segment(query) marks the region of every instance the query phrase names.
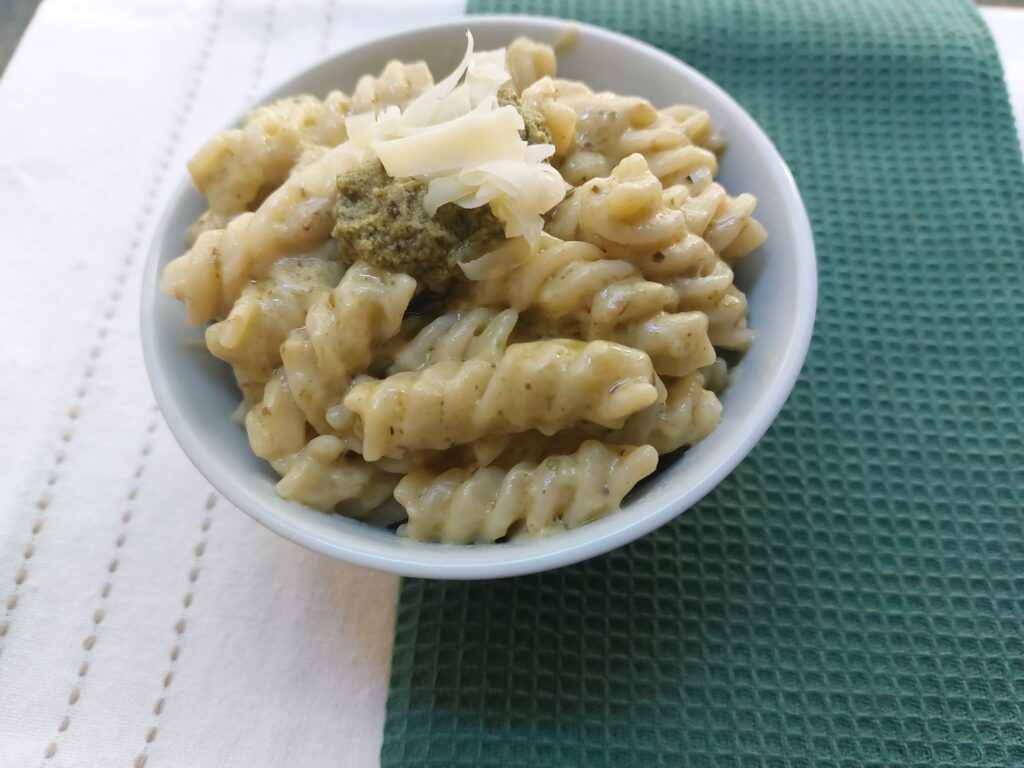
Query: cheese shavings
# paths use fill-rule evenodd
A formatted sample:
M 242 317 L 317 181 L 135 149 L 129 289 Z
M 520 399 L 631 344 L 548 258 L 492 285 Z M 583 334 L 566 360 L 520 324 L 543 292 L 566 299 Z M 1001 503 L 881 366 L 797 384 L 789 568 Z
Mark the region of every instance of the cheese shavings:
M 555 152 L 550 144 L 529 145 L 519 134 L 525 127 L 523 117 L 513 105 L 498 105 L 497 90 L 512 78 L 505 65 L 505 48 L 474 54 L 472 34 L 467 31 L 467 50 L 461 62 L 448 76 L 417 98 L 402 111 L 392 105 L 378 114 L 366 113 L 349 117 L 346 122 L 350 142 L 374 153 L 390 177 L 416 177 L 429 183 L 423 206 L 432 217 L 439 207 L 452 202 L 466 209 L 490 205 L 493 214 L 503 222 L 506 238 L 522 237 L 533 243 L 540 237 L 543 225 L 542 215 L 563 200 L 567 186 L 558 172 L 544 161 Z
M 446 173 L 453 173 L 498 159 L 510 161 L 523 154 L 518 133 L 524 125 L 522 118 L 513 107 L 505 107 L 488 111 L 485 104 L 480 108 L 453 120 L 424 128 L 411 135 L 386 141 L 377 140 L 371 143 L 372 148 L 390 176 L 430 176 Z

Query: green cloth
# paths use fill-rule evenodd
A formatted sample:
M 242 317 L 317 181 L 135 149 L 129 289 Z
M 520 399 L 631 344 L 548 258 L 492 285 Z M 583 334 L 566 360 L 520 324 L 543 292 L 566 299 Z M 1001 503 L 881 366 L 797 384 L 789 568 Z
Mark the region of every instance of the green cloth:
M 707 499 L 655 534 L 585 564 L 535 576 L 487 583 L 448 583 L 406 579 L 401 588 L 382 764 L 394 766 L 612 767 L 637 766 L 1024 766 L 1024 168 L 996 52 L 981 21 L 967 0 L 577 1 L 473 0 L 472 11 L 516 11 L 572 17 L 617 29 L 667 50 L 710 76 L 739 100 L 769 133 L 795 174 L 813 223 L 821 272 L 817 328 L 805 370 L 787 406 L 755 451 Z

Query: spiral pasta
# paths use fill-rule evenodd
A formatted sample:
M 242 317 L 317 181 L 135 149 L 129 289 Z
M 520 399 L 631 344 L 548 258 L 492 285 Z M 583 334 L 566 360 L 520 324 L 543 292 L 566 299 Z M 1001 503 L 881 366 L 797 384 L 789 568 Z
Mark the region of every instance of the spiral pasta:
M 696 191 L 704 189 L 717 174 L 718 164 L 715 150 L 719 148 L 709 116 L 701 110 L 679 109 L 657 110 L 645 99 L 606 92 L 595 93 L 582 83 L 545 77 L 523 91 L 523 104 L 543 115 L 551 128 L 557 166 L 567 181 L 575 187 L 597 177 L 607 176 L 622 159 L 633 153 L 642 154 L 658 178 L 666 184 L 683 184 Z
M 683 186 L 673 186 L 664 190 L 663 199 L 666 206 L 683 211 L 688 231 L 703 238 L 709 247 L 727 261 L 731 262 L 749 253 L 765 241 L 768 232 L 752 215 L 756 206 L 756 198 L 752 195 L 745 193 L 735 197 L 729 196 L 719 184 L 713 183 L 698 194 L 692 194 Z
M 502 310 L 479 307 L 471 310 L 451 312 L 440 316 L 423 328 L 394 352 L 394 359 L 388 370 L 389 374 L 419 370 L 439 362 L 452 361 L 463 362 L 473 357 L 488 356 L 496 359 L 503 353 L 518 319 L 518 313 L 514 309 Z
M 208 327 L 205 334 L 207 347 L 214 356 L 232 365 L 239 385 L 248 403 L 260 394 L 263 384 L 281 363 L 281 345 L 293 330 L 304 325 L 308 308 L 315 295 L 331 288 L 338 282 L 343 268 L 332 258 L 329 248 L 321 248 L 309 256 L 283 259 L 274 265 L 265 279 L 246 286 L 225 319 Z
M 475 358 L 462 363 L 442 362 L 417 372 L 399 373 L 380 381 L 368 382 L 355 386 L 345 399 L 345 406 L 358 415 L 361 424 L 364 457 L 372 461 L 384 457 L 401 458 L 410 451 L 426 449 L 437 450 L 499 434 L 536 429 L 548 435 L 585 420 L 611 427 L 620 427 L 626 417 L 652 404 L 659 395 L 649 357 L 636 350 L 603 341 L 585 343 L 566 340 L 552 340 L 511 345 L 497 361 Z
M 390 375 L 406 371 L 417 371 L 441 362 L 464 362 L 473 358 L 497 359 L 503 354 L 518 320 L 518 313 L 513 309 L 500 310 L 485 308 L 478 308 L 468 311 L 457 311 L 442 315 L 425 325 L 416 318 L 408 325 L 415 331 L 403 340 L 401 332 L 394 340 L 398 344 L 387 353 L 390 363 L 386 371 Z M 448 450 L 415 452 L 402 459 L 382 458 L 379 462 L 393 471 L 407 472 L 425 466 L 446 467 L 469 463 L 486 466 L 504 451 L 508 443 L 508 437 L 499 435 L 474 441 Z M 355 415 L 345 409 L 346 418 L 353 419 Z M 352 421 L 347 421 L 344 428 L 349 429 Z M 361 451 L 363 444 L 355 438 Z
M 718 198 L 712 207 L 716 192 L 710 188 L 700 206 L 692 205 L 689 216 L 685 206 L 692 198 L 681 188 L 666 192 L 641 155 L 635 154 L 623 159 L 607 178 L 592 180 L 583 185 L 554 212 L 549 228 L 559 236 L 577 238 L 601 246 L 613 256 L 627 259 L 649 279 L 663 281 L 676 292 L 679 310 L 704 312 L 708 318 L 708 335 L 712 345 L 741 352 L 749 347 L 753 337 L 746 324 L 747 298 L 733 283 L 734 277 L 730 267 L 703 237 L 687 230 L 689 218 L 704 232 L 709 231 L 737 257 L 750 242 L 758 244 L 763 228 L 748 216 L 752 209 L 747 200 Z
M 294 330 L 281 345 L 280 350 L 282 361 L 281 367 L 295 402 L 309 423 L 317 433 L 345 437 L 349 447 L 353 447 L 350 432 L 353 416 L 343 407 L 343 401 L 352 384 L 358 377 L 349 378 L 348 374 L 331 376 L 326 376 L 320 366 L 306 328 Z
M 641 154 L 634 154 L 623 159 L 605 179 L 594 179 L 582 186 L 553 213 L 548 231 L 565 238 L 576 236 L 599 245 L 614 255 L 626 252 L 652 278 L 671 277 L 691 264 L 693 252 L 714 253 L 730 262 L 750 252 L 767 239 L 764 227 L 752 217 L 757 201 L 751 194 L 730 197 L 716 182 L 694 195 L 682 185 L 664 187 Z
M 701 373 L 704 379 L 704 385 L 711 391 L 717 395 L 723 392 L 728 388 L 731 378 L 731 373 L 726 360 L 721 357 L 717 357 L 714 363 L 701 370 Z
M 366 369 L 372 359 L 374 347 L 396 335 L 400 328 L 403 316 L 416 288 L 416 281 L 406 274 L 386 271 L 363 262 L 357 262 L 350 267 L 334 290 L 317 296 L 310 307 L 306 320 L 306 328 L 320 368 L 328 376 L 350 376 Z
M 318 292 L 309 299 L 304 326 L 291 333 L 279 347 L 283 370 L 298 405 L 311 425 L 321 434 L 345 435 L 351 424 L 351 414 L 344 408 L 343 401 L 353 377 L 364 372 L 371 363 L 375 348 L 392 338 L 399 331 L 404 313 L 416 287 L 415 280 L 407 275 L 389 272 L 357 261 L 346 272 L 333 290 Z
M 390 497 L 398 478 L 357 456 L 346 455 L 344 443 L 336 437 L 322 435 L 313 439 L 285 463 L 276 463 L 283 470 L 282 478 L 275 487 L 280 496 L 323 511 L 337 510 L 358 519 L 377 507 Z
M 308 146 L 334 147 L 346 139 L 344 119 L 349 110 L 349 99 L 339 91 L 331 91 L 323 101 L 308 94 L 284 98 L 253 110 L 242 118 L 240 127 L 222 132 L 207 141 L 187 164 L 195 188 L 209 201 L 209 210 L 191 233 L 195 236 L 208 229 L 222 228 L 232 216 L 248 210 L 282 184 Z
M 223 230 L 213 230 L 202 233 L 190 250 L 167 266 L 161 282 L 161 290 L 185 302 L 189 321 L 195 325 L 226 316 L 248 282 L 263 277 L 278 259 L 308 250 L 328 240 L 333 224 L 331 210 L 337 198 L 336 177 L 366 160 L 365 153 L 346 142 L 331 150 L 320 159 L 289 178 L 268 197 L 255 213 L 243 213 L 231 220 Z
M 660 453 L 669 453 L 684 447 L 693 446 L 709 434 L 718 426 L 721 416 L 721 404 L 716 395 L 704 387 L 704 377 L 699 371 L 667 383 L 667 397 L 663 402 L 657 403 L 630 417 L 621 428 L 601 435 L 601 439 L 609 443 L 642 444 L 651 445 Z
M 553 212 L 548 230 L 562 239 L 579 239 L 599 246 L 614 258 L 627 258 L 648 277 L 655 279 L 668 277 L 679 268 L 671 260 L 668 264 L 656 254 L 687 236 L 686 219 L 682 211 L 663 205 L 663 186 L 652 172 L 642 155 L 633 154 L 621 161 L 606 177 L 593 179 L 582 185 Z
M 521 463 L 506 471 L 496 468 L 476 470 L 453 469 L 438 475 L 422 470 L 407 474 L 395 487 L 395 496 L 408 513 L 408 522 L 398 532 L 413 539 L 451 544 L 492 543 L 511 534 L 543 535 L 580 526 L 617 509 L 625 495 L 642 479 L 653 472 L 657 465 L 657 453 L 651 446 L 617 447 L 588 440 L 573 455 L 548 457 L 541 464 Z
M 391 60 L 385 66 L 379 76 L 364 75 L 358 81 L 351 100 L 351 113 L 378 112 L 389 106 L 404 107 L 412 100 L 426 91 L 434 84 L 432 74 L 424 62 L 403 63 L 397 60 Z
M 616 510 L 638 481 L 655 470 L 659 456 L 691 448 L 718 426 L 733 366 L 752 342 L 746 296 L 735 283 L 734 264 L 766 239 L 751 194 L 730 195 L 715 179 L 723 144 L 707 111 L 689 105 L 655 106 L 641 97 L 594 91 L 585 84 L 558 78 L 555 51 L 549 45 L 518 37 L 503 49 L 475 52 L 471 35 L 457 70 L 437 82 L 425 63 L 390 61 L 379 74 L 360 77 L 351 96 L 333 90 L 324 99 L 302 94 L 262 105 L 204 144 L 188 164 L 192 179 L 209 206 L 190 228 L 188 250 L 165 267 L 160 288 L 183 303 L 187 320 L 205 328 L 206 348 L 232 367 L 243 398 L 235 419 L 243 418 L 251 450 L 278 474 L 277 494 L 308 507 L 398 529 L 404 537 L 455 544 L 486 543 L 571 529 Z
M 543 77 L 553 77 L 556 72 L 556 59 L 554 51 L 549 45 L 537 42 L 521 36 L 512 41 L 506 49 L 506 65 L 516 92 L 521 93 L 526 88 Z
M 548 236 L 522 261 L 508 273 L 467 284 L 463 300 L 466 305 L 508 305 L 521 312 L 534 307 L 547 319 L 571 318 L 579 323 L 581 336 L 587 340 L 604 339 L 640 349 L 650 356 L 658 373 L 664 375 L 683 375 L 714 361 L 714 352 L 707 335 L 707 319 L 701 313 L 666 313 L 665 308 L 674 308 L 677 298 L 668 286 L 644 280 L 637 269 L 628 263 L 607 259 L 600 249 L 583 242 L 562 242 Z
M 597 440 L 609 444 L 651 445 L 661 454 L 693 446 L 713 431 L 721 420 L 721 404 L 714 392 L 706 388 L 706 378 L 703 372 L 695 372 L 684 377 L 668 381 L 666 397 L 648 407 L 630 416 L 620 429 L 606 429 L 593 424 L 581 425 L 549 437 L 536 433 L 514 434 L 507 442 L 504 449 L 494 460 L 498 465 L 507 466 L 524 461 L 540 462 L 547 455 L 573 452 L 586 440 Z
M 251 449 L 255 455 L 271 462 L 293 455 L 302 449 L 306 442 L 306 417 L 295 401 L 283 371 L 279 368 L 266 383 L 261 400 L 248 410 L 245 417 L 245 425 Z

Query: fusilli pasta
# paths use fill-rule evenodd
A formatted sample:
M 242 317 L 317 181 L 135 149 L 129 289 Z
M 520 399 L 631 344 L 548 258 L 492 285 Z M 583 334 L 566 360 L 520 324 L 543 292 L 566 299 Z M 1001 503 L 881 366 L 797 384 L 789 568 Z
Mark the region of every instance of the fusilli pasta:
M 731 262 L 751 252 L 767 238 L 766 230 L 753 216 L 756 200 L 753 195 L 745 193 L 735 197 L 730 197 L 719 184 L 713 183 L 699 194 L 693 195 L 684 187 L 679 185 L 666 188 L 663 194 L 664 206 L 683 211 L 688 231 L 704 239 L 708 246 L 725 260 Z
M 293 330 L 304 325 L 308 308 L 315 295 L 336 285 L 343 271 L 336 260 L 330 258 L 330 249 L 320 248 L 318 254 L 305 257 L 284 259 L 275 263 L 265 279 L 246 286 L 225 319 L 208 327 L 205 335 L 207 347 L 214 356 L 232 365 L 239 385 L 248 402 L 260 396 L 263 384 L 281 363 L 281 345 Z
M 715 150 L 719 147 L 706 112 L 683 108 L 658 111 L 645 99 L 606 92 L 595 93 L 582 83 L 546 77 L 537 81 L 523 92 L 523 104 L 543 115 L 551 128 L 556 162 L 566 181 L 575 186 L 594 178 L 608 175 L 616 164 L 630 154 L 639 153 L 645 157 L 659 179 L 670 184 L 682 184 L 699 192 L 709 184 L 719 169 Z
M 752 336 L 746 324 L 747 298 L 734 286 L 732 269 L 701 236 L 688 231 L 687 200 L 679 200 L 685 191 L 679 189 L 667 197 L 679 206 L 665 205 L 666 192 L 641 155 L 634 154 L 621 161 L 608 177 L 591 180 L 583 185 L 553 213 L 549 228 L 556 236 L 577 238 L 600 246 L 613 256 L 627 259 L 650 279 L 663 281 L 676 291 L 679 309 L 705 313 L 709 319 L 708 334 L 712 344 L 727 349 L 744 350 L 750 346 Z M 709 230 L 731 247 L 756 242 L 764 229 L 748 217 L 752 210 L 747 199 L 718 199 L 707 216 L 708 206 L 694 206 L 691 215 L 703 233 Z M 731 250 L 735 258 L 742 253 L 742 246 Z M 713 192 L 705 200 L 714 199 Z
M 404 108 L 409 102 L 429 89 L 434 83 L 431 72 L 424 62 L 405 63 L 396 60 L 392 60 L 387 63 L 379 76 L 364 75 L 357 83 L 351 102 L 351 113 L 356 114 L 367 112 L 378 112 L 389 106 Z
M 381 504 L 390 497 L 398 478 L 357 456 L 347 456 L 343 442 L 335 437 L 322 435 L 313 439 L 288 461 L 276 489 L 281 496 L 323 511 L 335 510 L 342 504 L 344 513 L 358 519 Z
M 533 41 L 525 37 L 518 37 L 509 44 L 506 51 L 506 64 L 515 90 L 520 94 L 526 88 L 543 77 L 553 77 L 556 72 L 556 59 L 555 54 L 551 46 Z
M 358 415 L 362 433 L 364 458 L 371 461 L 384 457 L 401 458 L 410 451 L 445 448 L 491 436 L 536 429 L 548 435 L 585 420 L 611 427 L 621 426 L 626 417 L 652 404 L 659 396 L 650 359 L 642 352 L 609 342 L 595 341 L 586 344 L 563 339 L 511 345 L 498 360 L 474 358 L 463 363 L 442 362 L 417 372 L 399 373 L 380 381 L 366 382 L 351 389 L 344 404 Z
M 439 316 L 398 348 L 394 355 L 394 360 L 388 369 L 389 375 L 405 371 L 415 371 L 440 362 L 450 361 L 463 362 L 471 358 L 482 356 L 499 357 L 504 351 L 518 318 L 518 313 L 514 309 L 498 310 L 479 307 L 465 311 L 458 311 Z
M 250 111 L 236 127 L 209 139 L 188 164 L 194 184 L 209 206 L 189 230 L 189 248 L 163 271 L 161 290 L 182 302 L 191 325 L 209 324 L 204 337 L 210 353 L 231 365 L 244 400 L 239 408 L 252 450 L 281 476 L 275 490 L 285 499 L 378 525 L 397 525 L 402 537 L 456 544 L 487 543 L 575 528 L 617 509 L 635 484 L 656 469 L 659 456 L 691 447 L 716 429 L 732 365 L 751 342 L 746 295 L 734 284 L 733 264 L 766 239 L 750 194 L 729 195 L 714 179 L 723 145 L 707 112 L 687 104 L 657 108 L 644 98 L 592 91 L 586 84 L 558 78 L 553 47 L 521 37 L 500 50 L 473 52 L 472 38 L 458 69 L 437 83 L 425 63 L 390 61 L 379 75 L 360 78 L 350 98 L 339 91 L 280 99 Z
M 346 437 L 351 424 L 351 414 L 345 410 L 342 404 L 351 384 L 348 375 L 327 376 L 321 368 L 307 330 L 300 328 L 291 333 L 280 347 L 283 371 L 297 406 L 317 433 Z
M 327 241 L 333 225 L 331 210 L 337 199 L 337 175 L 351 170 L 367 158 L 346 142 L 331 150 L 320 159 L 290 177 L 268 197 L 254 213 L 244 213 L 231 220 L 223 230 L 211 230 L 201 234 L 191 249 L 166 267 L 161 285 L 163 289 L 185 303 L 190 323 L 196 325 L 226 316 L 248 282 L 263 277 L 275 261 L 286 256 L 301 253 Z
M 400 330 L 403 316 L 416 288 L 416 281 L 405 274 L 386 271 L 363 262 L 356 262 L 349 269 L 333 291 L 319 294 L 313 301 L 306 318 L 306 329 L 321 370 L 327 376 L 338 378 L 351 376 L 366 370 L 372 360 L 374 348 L 393 337 Z
M 400 329 L 403 316 L 416 287 L 415 280 L 407 275 L 383 270 L 362 262 L 357 262 L 346 270 L 340 282 L 331 291 L 320 291 L 310 299 L 304 327 L 289 335 L 280 348 L 284 371 L 299 406 L 310 423 L 320 434 L 345 434 L 351 423 L 351 415 L 342 404 L 353 377 L 366 371 L 372 360 L 375 348 L 392 338 Z
M 667 396 L 664 402 L 657 403 L 629 418 L 621 429 L 600 435 L 602 440 L 612 443 L 652 445 L 659 453 L 667 453 L 696 444 L 718 427 L 721 415 L 721 404 L 714 393 L 704 388 L 704 378 L 699 371 L 667 383 Z
M 588 440 L 573 455 L 548 457 L 541 464 L 521 463 L 506 471 L 496 468 L 476 470 L 452 469 L 437 476 L 421 469 L 406 475 L 395 488 L 395 496 L 408 513 L 409 521 L 399 532 L 414 539 L 452 544 L 492 543 L 511 534 L 543 535 L 580 526 L 618 508 L 625 495 L 642 479 L 653 472 L 657 465 L 657 452 L 650 446 L 618 447 Z
M 604 339 L 640 349 L 650 356 L 658 373 L 664 375 L 683 375 L 714 361 L 714 351 L 707 336 L 707 319 L 701 312 L 669 313 L 664 308 L 674 308 L 678 300 L 670 287 L 644 280 L 637 269 L 627 262 L 607 259 L 599 248 L 579 241 L 563 242 L 549 237 L 541 240 L 533 252 L 508 273 L 467 284 L 463 301 L 468 306 L 505 304 L 521 311 L 536 307 L 546 319 L 570 318 L 578 322 L 582 337 L 588 340 Z
M 609 444 L 652 445 L 661 455 L 694 445 L 708 435 L 720 423 L 721 405 L 714 392 L 705 388 L 705 378 L 702 372 L 695 372 L 684 377 L 668 381 L 666 396 L 647 408 L 630 416 L 620 429 L 606 429 L 593 424 L 583 425 L 548 436 L 535 432 L 512 435 L 501 454 L 494 461 L 504 467 L 523 461 L 540 462 L 545 456 L 573 452 L 586 440 L 597 440 Z
M 249 410 L 244 419 L 250 445 L 255 455 L 271 462 L 296 454 L 306 443 L 306 418 L 294 399 L 283 371 L 279 368 L 265 385 L 262 399 Z
M 208 229 L 222 228 L 232 216 L 251 209 L 285 180 L 308 146 L 334 147 L 346 139 L 344 119 L 349 109 L 349 99 L 339 91 L 333 91 L 323 100 L 307 95 L 284 98 L 253 110 L 242 118 L 240 127 L 220 133 L 205 143 L 188 164 L 194 187 L 209 200 L 209 211 L 191 232 L 195 236 Z

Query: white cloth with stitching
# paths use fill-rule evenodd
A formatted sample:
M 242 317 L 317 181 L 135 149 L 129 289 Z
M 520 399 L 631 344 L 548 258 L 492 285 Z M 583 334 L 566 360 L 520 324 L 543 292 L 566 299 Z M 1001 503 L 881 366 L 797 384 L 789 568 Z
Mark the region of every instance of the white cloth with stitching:
M 420 25 L 462 13 L 462 0 L 392 2 L 394 12 L 382 13 L 377 3 L 339 0 L 49 0 L 41 6 L 0 85 L 0 248 L 7 277 L 0 313 L 2 371 L 0 378 L 0 731 L 0 766 L 372 766 L 378 763 L 398 579 L 318 557 L 269 533 L 215 494 L 184 457 L 154 408 L 138 341 L 138 284 L 151 232 L 189 154 L 259 93 L 330 52 L 400 28 Z
M 398 579 L 320 558 L 276 537 L 216 496 L 184 458 L 153 407 L 137 338 L 138 280 L 151 229 L 189 154 L 259 92 L 329 52 L 398 29 L 461 14 L 463 0 L 395 0 L 387 10 L 371 0 L 46 0 L 0 84 L 0 251 L 6 280 L 0 310 L 0 720 L 0 766 L 376 766 L 378 762 Z M 1024 11 L 985 10 L 1003 50 L 1015 106 L 1024 101 Z

